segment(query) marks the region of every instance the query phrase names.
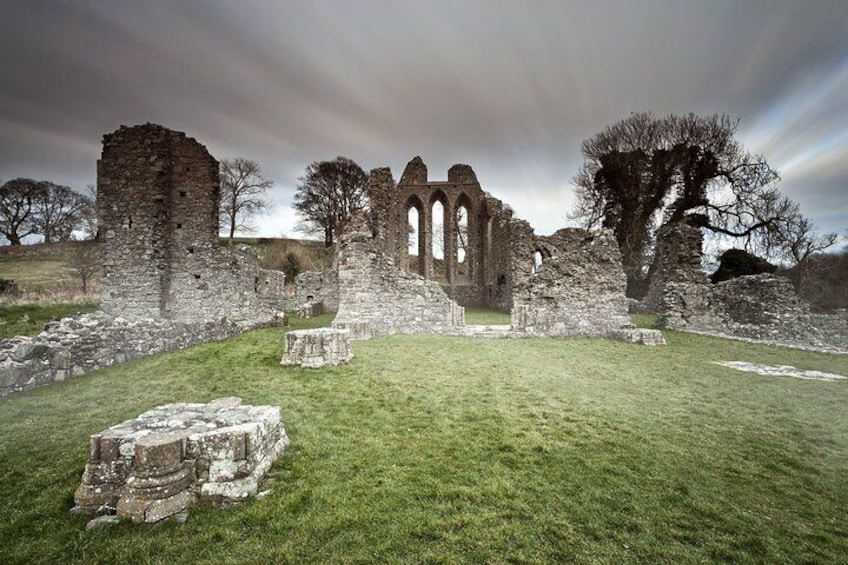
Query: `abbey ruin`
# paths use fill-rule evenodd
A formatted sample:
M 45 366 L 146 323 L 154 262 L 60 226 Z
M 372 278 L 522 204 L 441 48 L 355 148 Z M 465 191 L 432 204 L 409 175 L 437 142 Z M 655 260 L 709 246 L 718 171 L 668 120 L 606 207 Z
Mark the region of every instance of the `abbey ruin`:
M 103 152 L 98 164 L 98 214 L 102 233 L 101 312 L 52 324 L 36 337 L 20 337 L 0 342 L 0 396 L 58 381 L 140 356 L 230 336 L 246 329 L 286 323 L 283 311 L 296 311 L 305 316 L 334 311 L 333 327 L 353 340 L 394 333 L 478 334 L 465 326 L 465 306 L 484 306 L 511 314 L 511 326 L 485 332 L 487 337 L 594 335 L 647 344 L 663 343 L 660 332 L 632 329 L 619 250 L 610 231 L 565 229 L 540 237 L 504 203 L 483 190 L 472 167 L 460 163 L 449 168 L 446 180 L 432 180 L 421 157 L 412 158 L 396 182 L 389 168 L 372 169 L 369 180 L 370 212 L 352 218 L 340 239 L 336 268 L 320 273 L 302 273 L 287 285 L 282 272 L 260 269 L 256 255 L 248 247 L 220 248 L 218 236 L 219 165 L 202 144 L 184 134 L 152 123 L 118 129 L 103 136 Z M 701 268 L 701 234 L 698 227 L 684 223 L 666 228 L 658 236 L 656 259 L 648 293 L 640 308 L 660 315 L 667 327 L 798 346 L 844 351 L 848 338 L 848 313 L 813 314 L 784 280 L 768 275 L 738 278 L 711 286 Z

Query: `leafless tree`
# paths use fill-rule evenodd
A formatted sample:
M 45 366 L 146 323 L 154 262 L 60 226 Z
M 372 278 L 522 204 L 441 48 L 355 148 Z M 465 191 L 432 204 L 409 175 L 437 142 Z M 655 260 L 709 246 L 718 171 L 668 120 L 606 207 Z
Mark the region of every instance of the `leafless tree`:
M 81 283 L 81 289 L 83 294 L 88 294 L 90 283 L 99 270 L 100 258 L 97 243 L 93 241 L 76 242 L 69 255 L 68 264 L 70 269 Z
M 255 230 L 255 225 L 251 222 L 253 218 L 266 212 L 270 205 L 267 195 L 274 183 L 262 175 L 261 167 L 257 162 L 239 157 L 232 159 L 226 159 L 220 162 L 220 227 L 226 231 L 231 245 L 236 231 L 249 233 Z
M 91 183 L 86 185 L 85 195 L 89 200 L 88 205 L 82 210 L 79 227 L 85 235 L 85 239 L 92 240 L 97 239 L 98 233 L 98 221 L 96 204 L 97 200 L 97 188 L 95 184 Z
M 649 113 L 635 113 L 605 129 L 582 143 L 584 162 L 574 180 L 578 201 L 570 217 L 580 219 L 588 227 L 601 225 L 613 229 L 622 252 L 624 268 L 631 283 L 643 276 L 657 227 L 690 216 L 697 217 L 701 226 L 715 233 L 733 237 L 749 238 L 771 229 L 791 212 L 792 202 L 781 195 L 774 185 L 780 178 L 763 157 L 747 153 L 735 138 L 739 120 L 723 115 L 700 116 L 692 114 L 659 118 Z
M 33 202 L 31 221 L 34 225 L 34 232 L 43 236 L 45 243 L 68 241 L 72 236 L 73 231 L 82 225 L 83 217 L 94 205 L 93 201 L 88 196 L 78 193 L 66 186 L 58 185 L 47 181 L 43 181 L 38 183 Z
M 329 247 L 335 242 L 340 231 L 356 211 L 368 209 L 367 192 L 368 177 L 362 168 L 350 158 L 339 156 L 331 161 L 317 161 L 308 165 L 304 176 L 299 178 L 299 182 L 294 200 L 294 208 L 302 219 L 298 228 L 307 233 L 323 235 L 325 244 Z
M 38 182 L 31 179 L 18 178 L 4 183 L 0 189 L 0 232 L 9 242 L 13 246 L 20 246 L 23 238 L 34 233 L 35 227 L 32 221 L 33 200 L 38 189 Z

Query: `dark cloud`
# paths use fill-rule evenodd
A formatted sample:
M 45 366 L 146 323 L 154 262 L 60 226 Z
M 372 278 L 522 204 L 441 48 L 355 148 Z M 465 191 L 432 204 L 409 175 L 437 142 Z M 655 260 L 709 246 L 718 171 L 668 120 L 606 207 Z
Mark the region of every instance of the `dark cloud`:
M 0 26 L 0 68 L 4 69 L 0 101 L 0 177 L 33 176 L 81 187 L 93 181 L 101 136 L 123 125 L 152 121 L 196 136 L 217 157 L 245 156 L 259 161 L 278 185 L 277 203 L 289 205 L 296 180 L 310 161 L 347 155 L 367 168 L 389 164 L 397 177 L 408 159 L 420 153 L 437 179 L 456 161 L 472 164 L 486 189 L 508 202 L 543 233 L 563 226 L 572 201 L 570 181 L 580 163 L 579 142 L 633 111 L 723 113 L 742 116 L 741 139 L 751 151 L 763 153 L 783 173 L 782 187 L 825 229 L 841 230 L 848 225 L 848 27 L 848 4 L 844 0 L 654 1 L 505 2 L 436 0 L 415 4 L 361 0 L 344 2 L 68 1 L 6 0 Z M 265 234 L 292 233 L 295 219 L 283 208 L 262 224 Z

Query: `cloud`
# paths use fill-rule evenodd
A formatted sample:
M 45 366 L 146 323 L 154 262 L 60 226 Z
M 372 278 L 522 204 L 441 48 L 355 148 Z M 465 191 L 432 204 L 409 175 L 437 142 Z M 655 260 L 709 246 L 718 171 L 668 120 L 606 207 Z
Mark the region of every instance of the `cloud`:
M 280 207 L 291 200 L 297 178 L 309 162 L 346 155 L 367 168 L 390 165 L 397 178 L 408 160 L 419 153 L 437 176 L 458 161 L 472 165 L 486 190 L 507 202 L 544 234 L 564 225 L 573 198 L 569 182 L 581 162 L 579 142 L 633 111 L 724 113 L 743 117 L 740 137 L 752 151 L 764 153 L 784 173 L 784 187 L 818 223 L 835 230 L 848 224 L 846 141 L 848 110 L 845 106 L 848 3 L 836 1 L 753 0 L 737 3 L 668 0 L 572 2 L 538 0 L 534 2 L 442 1 L 412 4 L 366 0 L 322 2 L 109 1 L 40 2 L 8 0 L 0 24 L 0 64 L 5 71 L 0 98 L 0 177 L 33 176 L 76 186 L 92 181 L 101 136 L 120 126 L 152 121 L 194 136 L 218 158 L 241 156 L 256 160 L 278 185 Z M 282 211 L 262 221 L 263 233 L 294 232 L 293 214 Z

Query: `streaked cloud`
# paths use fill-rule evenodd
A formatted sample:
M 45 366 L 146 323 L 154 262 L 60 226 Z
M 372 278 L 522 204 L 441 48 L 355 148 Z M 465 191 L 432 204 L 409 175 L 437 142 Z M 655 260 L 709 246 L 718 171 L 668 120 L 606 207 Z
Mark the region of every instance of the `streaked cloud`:
M 546 234 L 564 225 L 573 200 L 570 181 L 581 161 L 579 142 L 633 111 L 723 113 L 742 116 L 740 136 L 750 151 L 762 153 L 783 173 L 782 189 L 824 228 L 842 231 L 848 224 L 848 25 L 848 4 L 842 0 L 765 0 L 703 2 L 694 0 L 489 2 L 432 0 L 415 4 L 372 0 L 263 2 L 198 0 L 130 2 L 6 0 L 0 24 L 0 68 L 4 68 L 4 85 L 0 92 L 0 178 L 31 176 L 82 187 L 93 180 L 101 136 L 122 125 L 152 121 L 195 136 L 218 158 L 242 156 L 257 160 L 277 185 L 279 208 L 289 206 L 298 177 L 309 162 L 345 154 L 366 168 L 389 165 L 397 178 L 410 157 L 422 155 L 434 178 L 444 178 L 451 163 L 472 164 L 484 186 Z M 263 235 L 293 234 L 291 211 L 277 210 L 263 221 Z

